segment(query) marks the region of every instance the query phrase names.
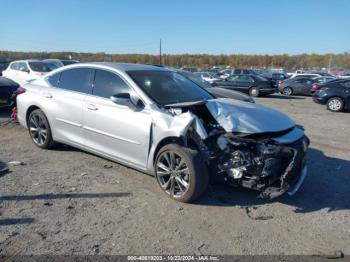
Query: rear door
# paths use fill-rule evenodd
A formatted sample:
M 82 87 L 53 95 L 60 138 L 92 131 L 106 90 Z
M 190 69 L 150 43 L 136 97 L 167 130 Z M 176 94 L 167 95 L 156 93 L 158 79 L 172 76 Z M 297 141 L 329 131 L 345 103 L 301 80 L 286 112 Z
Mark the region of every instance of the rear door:
M 121 76 L 114 72 L 100 69 L 96 69 L 95 72 L 92 94 L 87 96 L 83 107 L 84 117 L 84 132 L 86 139 L 86 146 L 90 149 L 126 163 L 130 163 L 144 169 L 147 162 L 150 138 L 151 123 L 152 121 L 150 110 L 144 108 L 136 109 L 132 109 L 128 106 L 117 104 L 111 101 L 110 97 L 117 94 L 124 93 L 133 93 L 132 89 Z
M 75 68 L 71 69 L 65 70 L 52 76 L 48 79 L 52 86 L 51 88 L 45 88 L 42 92 L 43 100 L 45 105 L 42 107 L 49 111 L 48 116 L 50 116 L 50 122 L 53 123 L 53 135 L 60 140 L 79 145 L 84 145 L 85 143 L 82 126 L 83 108 L 84 99 L 91 89 L 92 74 L 93 70 L 89 68 Z

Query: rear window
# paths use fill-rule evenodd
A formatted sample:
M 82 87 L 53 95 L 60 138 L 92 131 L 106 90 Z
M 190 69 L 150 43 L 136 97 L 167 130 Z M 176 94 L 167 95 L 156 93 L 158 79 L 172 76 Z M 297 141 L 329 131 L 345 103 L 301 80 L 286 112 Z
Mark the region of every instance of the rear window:
M 41 72 L 49 72 L 57 68 L 58 67 L 53 64 L 44 62 L 29 62 L 29 65 L 32 71 Z
M 58 86 L 61 73 L 57 73 L 51 76 L 47 79 L 50 84 L 55 87 L 57 87 Z
M 90 82 L 91 74 L 92 70 L 88 68 L 76 68 L 67 70 L 61 72 L 61 74 L 59 82 L 59 88 L 60 88 L 77 92 L 84 93 L 88 93 L 90 88 Z

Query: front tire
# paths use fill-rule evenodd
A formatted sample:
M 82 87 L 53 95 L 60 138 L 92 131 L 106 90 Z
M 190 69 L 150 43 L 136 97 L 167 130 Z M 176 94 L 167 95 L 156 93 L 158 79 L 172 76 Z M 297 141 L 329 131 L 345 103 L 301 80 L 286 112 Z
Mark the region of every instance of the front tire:
M 292 88 L 288 87 L 285 87 L 282 92 L 283 94 L 283 95 L 287 96 L 291 96 L 293 93 L 293 92 Z
M 259 88 L 253 87 L 249 89 L 249 95 L 252 97 L 258 97 L 260 95 L 260 91 Z
M 43 149 L 48 149 L 54 146 L 55 143 L 54 143 L 49 123 L 45 115 L 42 110 L 38 109 L 37 109 L 33 111 L 32 111 L 29 116 L 27 125 L 30 136 L 35 145 Z
M 338 97 L 332 97 L 334 98 L 330 98 L 327 102 L 327 109 L 330 111 L 334 112 L 338 112 L 342 111 L 344 107 L 344 103 L 342 99 Z
M 155 175 L 159 185 L 163 191 L 171 198 L 181 202 L 192 202 L 204 193 L 208 184 L 208 173 L 207 168 L 201 156 L 197 150 L 184 147 L 177 144 L 169 144 L 162 147 L 156 157 L 155 166 Z

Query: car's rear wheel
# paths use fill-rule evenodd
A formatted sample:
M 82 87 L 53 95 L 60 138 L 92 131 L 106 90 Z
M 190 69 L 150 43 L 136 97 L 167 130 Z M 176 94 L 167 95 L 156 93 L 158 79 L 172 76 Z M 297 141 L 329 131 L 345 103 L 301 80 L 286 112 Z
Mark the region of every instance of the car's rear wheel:
M 249 89 L 249 95 L 253 97 L 258 97 L 260 94 L 260 92 L 259 88 L 253 87 Z
M 155 162 L 155 173 L 158 183 L 163 191 L 170 197 L 178 201 L 185 202 L 192 202 L 204 193 L 208 184 L 208 173 L 207 168 L 198 151 L 181 146 L 177 144 L 169 144 L 160 149 Z
M 35 109 L 37 110 L 32 111 L 29 116 L 28 119 L 28 130 L 31 138 L 35 145 L 43 149 L 47 149 L 51 148 L 54 144 L 50 127 L 49 123 L 45 115 L 40 109 Z
M 293 93 L 293 89 L 289 87 L 285 87 L 282 92 L 283 94 L 287 96 L 291 96 Z
M 342 99 L 338 97 L 332 97 L 334 98 L 330 98 L 327 102 L 327 109 L 333 112 L 338 112 L 342 111 L 344 107 L 344 103 Z

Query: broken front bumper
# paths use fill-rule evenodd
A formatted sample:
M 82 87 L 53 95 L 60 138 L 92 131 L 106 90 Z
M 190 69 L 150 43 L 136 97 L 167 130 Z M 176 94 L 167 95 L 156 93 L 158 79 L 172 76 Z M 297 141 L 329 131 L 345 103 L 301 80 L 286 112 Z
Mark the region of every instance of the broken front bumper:
M 306 154 L 309 144 L 309 139 L 305 136 L 289 146 L 295 153 L 293 159 L 290 163 L 286 169 L 285 173 L 281 176 L 278 182 L 272 185 L 267 187 L 261 192 L 260 197 L 267 199 L 272 199 L 282 195 L 286 193 L 291 196 L 295 194 L 299 190 L 303 183 L 307 174 Z

